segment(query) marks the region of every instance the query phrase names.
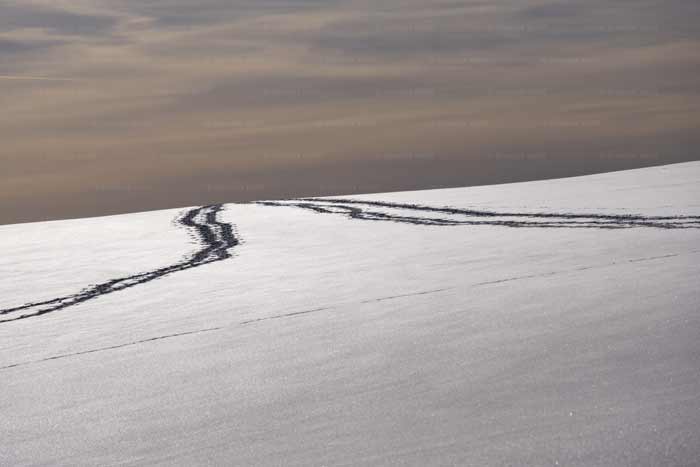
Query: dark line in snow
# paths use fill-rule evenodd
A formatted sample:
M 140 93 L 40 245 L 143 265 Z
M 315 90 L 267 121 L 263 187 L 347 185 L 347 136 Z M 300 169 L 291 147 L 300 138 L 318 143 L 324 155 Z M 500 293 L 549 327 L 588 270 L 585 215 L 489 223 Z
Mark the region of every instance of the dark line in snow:
M 587 219 L 592 218 L 617 221 L 622 220 L 635 220 L 639 221 L 660 220 L 687 220 L 696 222 L 700 222 L 700 216 L 646 216 L 635 214 L 615 214 L 561 213 L 519 213 L 490 211 L 486 210 L 463 209 L 447 207 L 441 207 L 437 208 L 418 204 L 396 203 L 392 203 L 380 201 L 367 201 L 350 199 L 320 198 L 306 198 L 301 200 L 320 201 L 331 203 L 371 205 L 373 206 L 437 212 L 452 214 L 472 215 L 482 217 L 518 217 Z
M 215 327 L 213 328 L 208 328 L 160 336 L 111 346 L 88 350 L 65 354 L 58 355 L 36 360 L 18 363 L 0 367 L 0 370 L 8 369 L 32 364 L 55 360 L 99 352 L 127 347 L 154 341 L 195 334 L 214 331 L 224 329 L 221 327 Z
M 322 311 L 327 311 L 338 306 L 333 306 L 325 307 L 302 311 L 264 317 L 249 320 L 241 322 L 240 325 L 245 325 L 257 322 L 275 319 L 277 319 L 297 316 Z M 449 290 L 452 288 L 439 288 L 441 289 L 436 289 L 416 292 L 375 298 L 363 300 L 355 303 L 365 304 L 415 296 L 430 294 Z
M 164 339 L 224 329 L 226 326 L 215 327 L 178 333 L 155 337 L 112 346 L 54 356 L 36 360 L 12 364 L 0 367 L 1 370 L 54 360 L 120 348 Z M 496 284 L 518 280 L 552 276 L 558 274 L 571 273 L 600 268 L 615 266 L 621 264 L 656 260 L 682 256 L 684 254 L 676 253 L 614 262 L 603 265 L 581 267 L 567 270 L 553 271 L 530 275 L 495 280 L 472 284 L 468 286 L 473 287 Z M 335 306 L 326 307 L 259 318 L 240 322 L 239 325 L 245 325 L 268 320 L 291 317 L 329 310 L 337 307 Z M 455 287 L 444 288 L 397 295 L 381 297 L 359 301 L 363 304 L 442 292 L 455 289 Z M 699 254 L 700 250 L 692 250 L 686 254 Z M 352 305 L 347 303 L 340 305 Z
M 400 298 L 415 296 L 425 295 L 435 293 L 446 291 L 453 288 L 439 288 L 441 289 L 436 289 L 418 292 L 413 293 L 409 293 L 397 295 L 364 300 L 359 303 L 365 304 L 368 303 L 378 302 Z
M 190 256 L 172 265 L 146 272 L 114 279 L 90 286 L 77 293 L 44 301 L 30 303 L 15 307 L 0 310 L 0 315 L 6 315 L 17 312 L 30 310 L 30 312 L 16 315 L 0 320 L 0 323 L 9 322 L 39 316 L 66 308 L 104 295 L 123 290 L 163 277 L 170 274 L 230 258 L 230 250 L 240 243 L 234 232 L 232 225 L 218 220 L 217 215 L 223 209 L 223 205 L 213 205 L 194 208 L 186 212 L 174 220 L 176 224 L 186 227 L 203 246 Z
M 669 229 L 677 229 L 700 228 L 700 216 L 644 216 L 635 214 L 553 213 L 534 212 L 530 213 L 499 212 L 486 210 L 462 209 L 447 207 L 433 207 L 424 205 L 348 199 L 316 198 L 305 198 L 288 201 L 260 201 L 256 204 L 269 206 L 296 207 L 324 214 L 341 214 L 353 219 L 380 221 L 387 221 L 420 225 L 446 226 L 467 225 L 491 225 L 516 228 L 579 228 L 620 229 L 642 227 Z M 370 208 L 379 208 L 415 212 L 415 214 L 391 214 Z M 419 213 L 442 214 L 442 217 L 423 217 Z
M 30 361 L 1 366 L 0 370 L 8 369 L 27 365 L 76 356 L 115 349 L 169 338 L 224 329 L 225 326 L 217 327 L 178 333 L 161 336 L 105 347 L 49 357 Z M 238 324 L 243 326 L 254 323 L 276 319 L 288 318 L 317 312 L 329 310 L 336 307 L 325 307 L 264 317 L 243 321 Z M 359 302 L 365 304 L 365 303 L 376 302 L 439 292 L 449 290 L 447 287 L 443 289 L 439 289 L 382 297 L 366 300 Z
M 270 320 L 291 317 L 308 314 L 320 311 L 325 311 L 331 308 L 317 308 L 314 309 L 296 312 L 286 313 L 287 314 L 276 315 L 254 319 L 249 320 L 241 322 L 238 324 L 245 325 L 257 322 Z
M 646 257 L 619 261 L 598 265 L 586 266 L 563 270 L 545 272 L 541 273 L 526 275 L 488 281 L 472 284 L 472 286 L 477 286 L 490 285 L 527 279 L 547 277 L 561 274 L 572 273 L 615 266 L 619 264 L 645 262 L 700 253 L 700 250 L 693 250 L 682 254 L 680 253 Z

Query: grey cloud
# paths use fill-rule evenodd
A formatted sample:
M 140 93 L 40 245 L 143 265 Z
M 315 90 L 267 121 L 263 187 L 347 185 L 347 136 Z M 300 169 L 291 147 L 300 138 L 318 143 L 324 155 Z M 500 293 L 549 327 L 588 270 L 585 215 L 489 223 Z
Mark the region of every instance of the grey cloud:
M 385 16 L 367 15 L 335 22 L 323 28 L 310 42 L 317 50 L 337 53 L 350 57 L 380 57 L 388 59 L 431 55 L 481 52 L 485 53 L 514 52 L 519 55 L 528 47 L 536 48 L 557 46 L 565 53 L 568 46 L 594 45 L 608 47 L 643 47 L 690 38 L 700 39 L 700 22 L 694 20 L 700 16 L 700 2 L 672 0 L 668 3 L 652 0 L 641 2 L 612 2 L 605 0 L 590 1 L 520 2 L 496 4 L 491 8 L 465 2 L 441 3 L 422 17 L 395 12 Z
M 657 153 L 656 163 L 696 158 L 700 54 L 700 2 L 696 0 L 207 0 L 107 0 L 96 2 L 56 2 L 54 7 L 38 7 L 19 1 L 0 7 L 0 66 L 3 71 L 0 133 L 12 135 L 4 141 L 0 189 L 0 209 L 15 214 L 0 216 L 0 223 L 36 215 L 59 217 L 213 202 L 207 186 L 256 184 L 264 188 L 253 194 L 232 191 L 221 193 L 219 201 L 337 193 L 342 182 L 359 187 L 350 191 L 388 190 L 492 182 L 628 167 L 640 164 L 640 159 L 604 159 L 606 154 Z M 119 200 L 107 192 L 97 203 L 82 184 L 116 184 L 125 173 L 154 189 Z M 488 155 L 548 154 L 539 164 Z M 164 185 L 199 173 L 187 191 Z M 313 187 L 320 178 L 332 187 Z M 17 207 L 37 207 L 35 214 Z
M 97 36 L 107 34 L 117 23 L 117 19 L 111 16 L 101 15 L 80 14 L 58 9 L 54 9 L 32 5 L 21 5 L 3 5 L 0 17 L 0 30 L 5 31 L 26 28 L 39 28 L 49 30 L 61 35 L 80 35 Z
M 123 0 L 114 2 L 114 4 L 130 12 L 151 18 L 157 26 L 168 27 L 184 27 L 211 24 L 218 24 L 230 21 L 242 20 L 267 14 L 298 13 L 305 10 L 331 6 L 343 0 L 204 0 L 195 2 L 179 0 L 159 0 L 148 2 L 144 2 L 140 0 Z
M 287 105 L 301 105 L 305 103 L 341 102 L 361 98 L 369 99 L 398 98 L 418 94 L 429 94 L 431 90 L 421 78 L 409 76 L 400 78 L 392 77 L 330 77 L 311 74 L 299 77 L 287 76 L 247 78 L 221 82 L 193 94 L 182 96 L 168 109 L 178 111 L 197 109 L 222 110 L 244 106 L 259 107 L 275 107 Z
M 415 31 L 400 29 L 382 32 L 376 31 L 359 31 L 351 27 L 345 27 L 339 28 L 329 27 L 315 38 L 313 43 L 317 48 L 333 50 L 349 56 L 355 55 L 400 56 L 422 54 L 480 50 L 497 48 L 516 43 L 518 39 L 511 34 L 485 31 L 453 31 L 436 29 L 431 31 Z
M 572 3 L 557 2 L 555 3 L 548 3 L 532 6 L 525 7 L 521 12 L 521 15 L 532 18 L 549 18 L 570 17 L 578 15 L 585 10 L 583 5 Z
M 0 38 L 0 57 L 4 55 L 25 53 L 28 52 L 43 49 L 60 43 L 60 41 L 40 41 L 18 40 L 4 39 Z

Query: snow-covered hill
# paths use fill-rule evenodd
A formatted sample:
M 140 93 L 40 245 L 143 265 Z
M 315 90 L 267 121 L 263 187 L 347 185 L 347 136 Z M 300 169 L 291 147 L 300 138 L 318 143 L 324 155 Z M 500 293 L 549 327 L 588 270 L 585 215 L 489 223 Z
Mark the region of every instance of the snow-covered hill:
M 201 207 L 87 219 L 0 226 L 0 465 L 563 465 L 588 466 L 697 465 L 700 450 L 700 163 L 695 162 L 584 177 L 494 186 Z

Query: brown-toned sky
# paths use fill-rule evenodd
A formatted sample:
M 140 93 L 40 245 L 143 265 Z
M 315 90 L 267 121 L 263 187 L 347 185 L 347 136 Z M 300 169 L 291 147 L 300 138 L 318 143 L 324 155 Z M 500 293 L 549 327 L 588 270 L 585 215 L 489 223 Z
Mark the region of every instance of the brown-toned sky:
M 399 190 L 502 182 L 567 175 L 697 159 L 700 100 L 700 3 L 696 0 L 540 0 L 151 0 L 0 0 L 0 223 L 83 216 L 250 199 Z

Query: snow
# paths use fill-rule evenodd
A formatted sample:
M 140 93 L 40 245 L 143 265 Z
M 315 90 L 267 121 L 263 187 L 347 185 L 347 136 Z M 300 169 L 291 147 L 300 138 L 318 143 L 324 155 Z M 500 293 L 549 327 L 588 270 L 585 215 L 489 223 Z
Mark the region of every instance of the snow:
M 700 457 L 700 230 L 688 216 L 700 216 L 700 161 L 584 177 L 502 185 L 343 197 L 349 199 L 511 213 L 517 217 L 479 217 L 357 204 L 346 205 L 393 216 L 449 221 L 509 220 L 543 222 L 551 218 L 518 217 L 532 213 L 675 218 L 667 221 L 644 220 L 631 227 L 620 217 L 612 229 L 571 227 L 569 218 L 555 218 L 566 226 L 428 225 L 348 217 L 345 205 L 324 200 L 303 201 L 330 210 L 322 213 L 289 205 L 227 204 L 217 220 L 232 224 L 241 243 L 230 249 L 231 258 L 200 265 L 39 316 L 1 322 L 22 312 L 0 314 L 0 465 L 567 465 L 594 466 L 693 465 Z M 73 294 L 91 285 L 172 265 L 202 248 L 189 231 L 173 222 L 187 208 L 98 218 L 0 226 L 0 310 Z M 660 228 L 660 221 L 692 228 Z

